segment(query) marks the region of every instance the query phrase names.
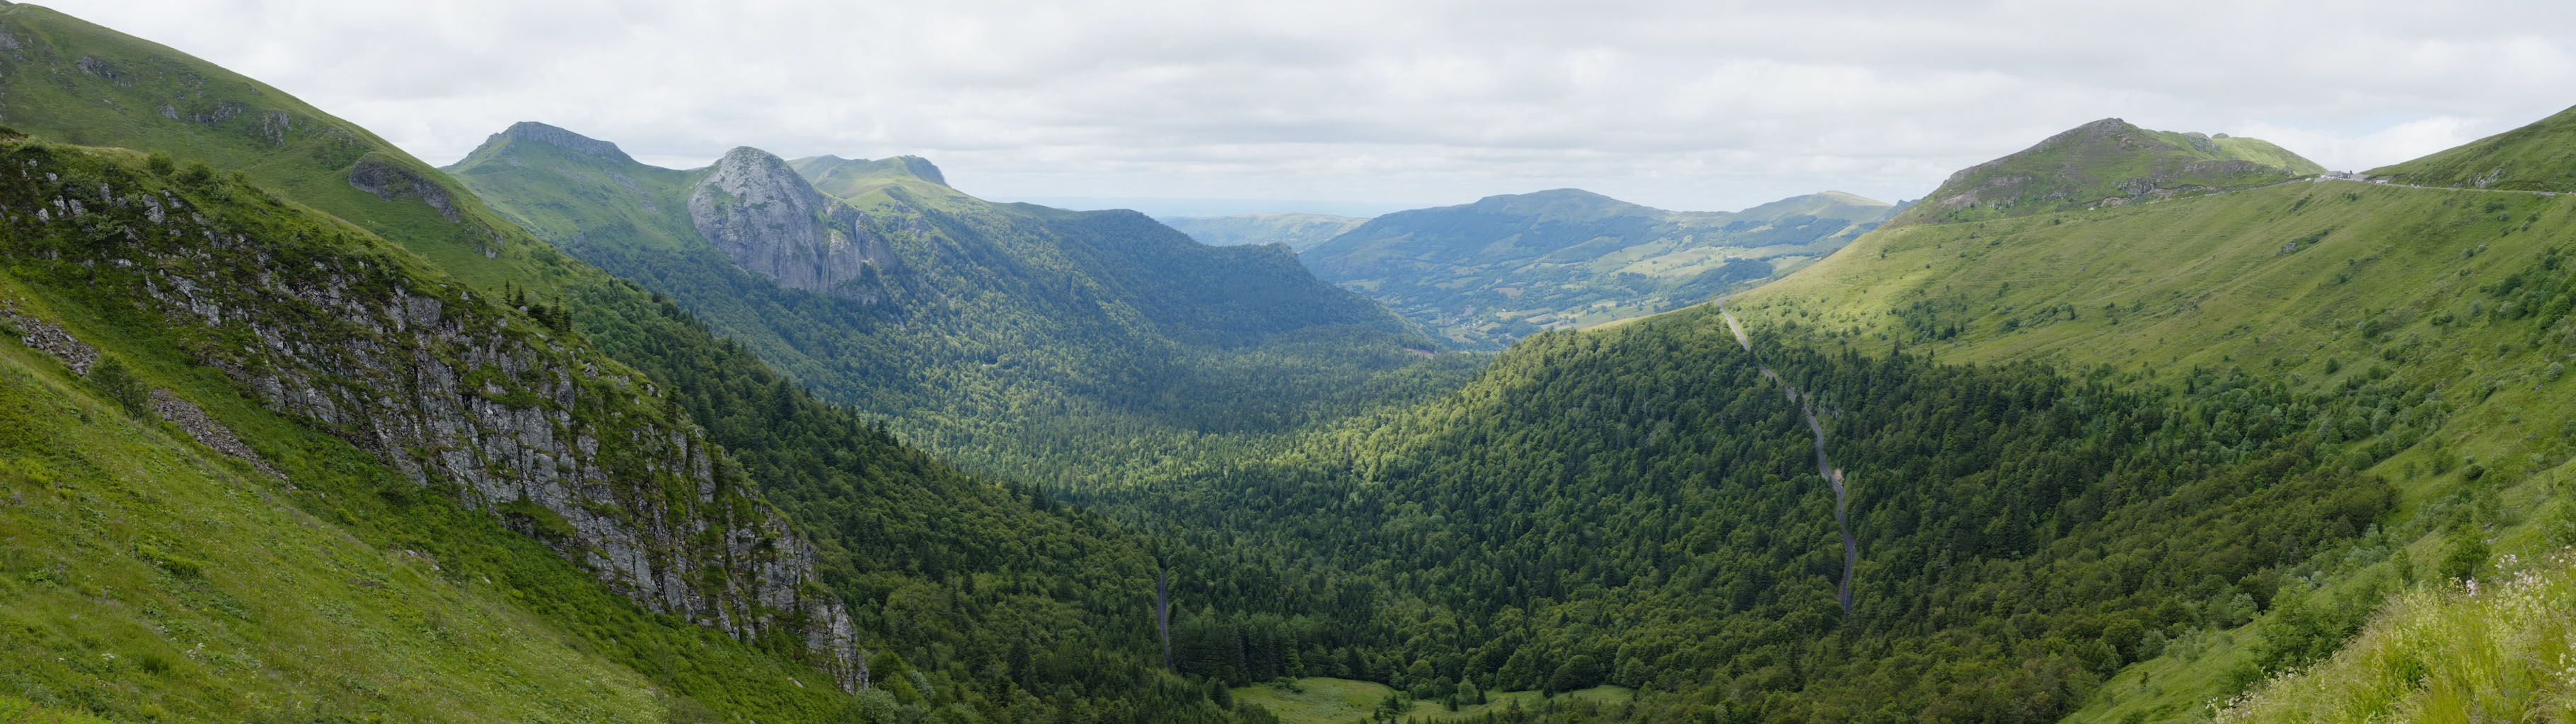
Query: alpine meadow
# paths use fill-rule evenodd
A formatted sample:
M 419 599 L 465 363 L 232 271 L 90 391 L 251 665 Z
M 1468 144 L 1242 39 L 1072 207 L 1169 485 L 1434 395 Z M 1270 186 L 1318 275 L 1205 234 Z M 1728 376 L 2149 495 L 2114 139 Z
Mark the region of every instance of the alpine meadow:
M 2339 52 L 2237 75 L 2291 101 L 2209 86 L 2189 58 L 2135 81 L 2065 18 L 2006 22 L 2027 44 L 1925 52 L 1968 21 L 1842 8 L 1811 16 L 1659 5 L 1494 22 L 1404 2 L 1342 18 L 1093 3 L 1074 8 L 528 8 L 172 4 L 171 37 L 281 85 L 92 21 L 142 16 L 0 2 L 0 722 L 733 722 L 841 724 L 1728 724 L 1828 722 L 2576 722 L 2576 208 L 2576 107 L 2496 134 L 2474 110 L 2422 110 L 2387 88 L 2303 90 Z M 2572 42 L 2532 28 L 2514 54 L 2391 53 L 2396 65 L 2466 58 L 2543 79 Z M 1187 215 L 1011 202 L 1086 194 L 1248 209 Z M 2148 129 L 2142 123 L 2240 116 L 2260 136 Z M 2323 98 L 2389 107 L 2330 122 L 2276 107 Z M 372 36 L 301 50 L 307 30 L 362 16 Z M 1657 75 L 1694 54 L 1743 53 L 1694 82 Z M 2132 108 L 2006 107 L 2027 90 Z M 717 30 L 812 16 L 750 46 Z M 551 12 L 580 15 L 577 33 L 511 26 Z M 676 23 L 718 16 L 698 42 L 665 44 Z M 819 75 L 764 77 L 775 55 Z

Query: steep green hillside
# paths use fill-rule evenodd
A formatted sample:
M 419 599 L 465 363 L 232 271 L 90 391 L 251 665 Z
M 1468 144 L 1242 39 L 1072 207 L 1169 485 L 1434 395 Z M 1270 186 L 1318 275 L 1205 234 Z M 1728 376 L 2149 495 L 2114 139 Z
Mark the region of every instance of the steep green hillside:
M 361 226 L 434 261 L 452 275 L 481 289 L 498 290 L 505 282 L 544 290 L 573 281 L 555 268 L 567 259 L 545 245 L 533 244 L 444 176 L 368 131 L 312 107 L 272 87 L 154 43 L 126 35 L 35 5 L 15 2 L 0 9 L 0 123 L 59 142 L 166 152 L 182 167 L 197 164 L 247 175 L 252 181 Z
M 2391 599 L 2377 618 L 2346 647 L 2316 666 L 2268 683 L 2252 695 L 2232 701 L 2216 720 L 2229 723 L 2351 721 L 2565 721 L 2576 716 L 2576 680 L 2569 680 L 2562 663 L 2576 658 L 2576 606 L 2576 567 L 2564 549 L 2545 558 L 2524 563 L 2508 557 L 2495 571 L 2478 571 L 2484 582 L 2473 589 L 2447 586 L 2421 588 Z
M 1185 233 L 1202 243 L 1214 246 L 1252 245 L 1277 243 L 1287 245 L 1291 251 L 1302 252 L 1362 225 L 1368 219 L 1306 213 L 1268 213 L 1205 217 L 1157 217 L 1158 221 Z
M 489 480 L 503 472 L 579 483 L 599 474 L 634 487 L 582 485 L 576 498 L 533 484 L 525 501 L 447 486 L 391 499 L 497 510 L 459 515 L 534 550 L 576 557 L 514 579 L 529 605 L 619 663 L 727 718 L 792 721 L 835 717 L 851 700 L 835 692 L 834 675 L 873 675 L 861 708 L 1029 721 L 1055 711 L 1120 718 L 1214 717 L 1202 691 L 1152 675 L 1152 628 L 1136 613 L 1151 563 L 1144 540 L 1011 486 L 967 477 L 901 444 L 857 413 L 822 405 L 675 305 L 562 254 L 487 211 L 464 187 L 354 129 L 346 135 L 386 165 L 267 150 L 231 116 L 212 121 L 168 117 L 135 100 L 170 94 L 286 110 L 293 128 L 347 127 L 280 94 L 200 61 L 30 5 L 0 8 L 0 30 L 11 38 L 4 83 L 51 83 L 56 90 L 6 90 L 4 112 L 42 139 L 82 138 L 177 155 L 175 162 L 109 152 L 91 182 L 12 173 L 0 189 L 44 197 L 41 221 L 22 203 L 12 224 L 73 224 L 79 232 L 54 240 L 42 256 L 12 255 L 12 264 L 39 264 L 51 292 L 93 294 L 59 321 L 110 320 L 117 329 L 179 336 L 114 346 L 128 354 L 170 355 L 165 374 L 189 373 L 211 385 L 250 384 L 261 401 L 382 453 L 378 487 L 416 473 Z M 506 418 L 508 432 L 483 433 L 357 392 L 350 382 L 393 385 L 402 370 L 494 366 L 502 373 L 473 372 L 451 387 L 419 375 L 421 394 Z M 810 570 L 820 579 L 755 597 L 764 606 L 835 596 L 852 604 L 846 623 L 796 615 L 769 627 L 744 600 L 693 596 L 691 587 L 754 569 L 762 581 Z M 729 566 L 658 578 L 658 589 L 620 578 L 616 596 L 590 574 L 661 566 L 663 548 L 728 551 Z M 693 532 L 589 545 L 627 525 L 697 524 L 668 514 L 708 496 L 722 501 L 699 512 L 759 513 Z M 415 525 L 368 489 L 327 489 L 343 524 Z M 817 642 L 786 634 L 800 628 L 866 653 L 867 668 L 787 675 Z M 407 548 L 426 551 L 467 537 L 450 529 L 394 528 Z M 409 346 L 422 318 L 459 319 L 472 333 Z M 119 240 L 153 247 L 159 265 L 129 272 L 106 245 Z M 674 484 L 717 482 L 661 499 L 580 499 Z M 762 499 L 776 500 L 805 540 L 778 535 Z M 553 405 L 571 406 L 577 423 L 621 430 L 606 438 L 561 423 Z M 250 382 L 226 382 L 198 364 L 229 359 Z M 136 302 L 189 309 L 185 319 L 123 311 Z M 235 276 L 272 265 L 291 292 Z M 261 383 L 261 376 L 287 371 L 330 384 Z M 651 450 L 664 442 L 697 455 L 680 465 Z M 411 440 L 453 434 L 461 444 L 420 449 Z M 185 223 L 185 237 L 147 238 L 144 231 Z M 203 164 L 255 158 L 252 172 Z M 695 609 L 707 615 L 679 618 L 645 611 Z M 37 102 L 97 103 L 76 113 Z M 289 438 L 244 434 L 253 447 Z M 137 186 L 165 189 L 155 200 L 136 195 Z M 156 275 L 186 270 L 185 285 Z M 295 355 L 288 366 L 259 352 Z M 737 631 L 742 641 L 692 623 Z
M 2371 170 L 2368 176 L 2388 178 L 2393 183 L 2422 186 L 2560 192 L 2576 191 L 2576 107 L 2507 132 L 2415 160 Z
M 2484 574 L 2490 553 L 2530 560 L 2571 539 L 2555 532 L 2573 511 L 2558 498 L 2576 447 L 2576 403 L 2559 388 L 2576 351 L 2576 279 L 2565 240 L 2576 236 L 2576 201 L 2526 192 L 2418 189 L 2325 180 L 2135 207 L 1960 224 L 1889 229 L 1865 238 L 1838 256 L 1734 302 L 1746 319 L 1810 327 L 1857 354 L 1885 354 L 1895 347 L 1952 360 L 2041 360 L 2071 368 L 2101 364 L 2190 389 L 2232 376 L 2305 395 L 2359 397 L 2357 408 L 2225 421 L 2237 426 L 2295 425 L 2368 452 L 2344 458 L 2359 475 L 2386 478 L 2400 496 L 2395 512 L 2376 521 L 2378 534 L 2352 551 L 2310 557 L 2301 594 L 2263 606 L 2260 623 L 2243 630 L 2196 637 L 2197 644 L 2123 674 L 2083 709 L 2083 720 L 2184 717 L 2274 671 L 2317 660 L 2354 631 L 2394 586 Z
M 40 691 L 123 717 L 231 721 L 249 713 L 473 720 L 653 718 L 665 707 L 816 721 L 841 709 L 835 677 L 853 674 L 847 618 L 796 555 L 808 545 L 754 498 L 729 462 L 692 471 L 680 443 L 709 465 L 704 439 L 635 395 L 641 379 L 534 320 L 467 297 L 454 283 L 382 241 L 241 183 L 188 173 L 130 152 L 50 145 L 13 138 L 0 142 L 0 257 L 10 355 L 6 453 L 24 518 L 10 525 L 11 606 L 23 650 L 55 653 L 0 664 L 32 700 Z M 729 551 L 694 541 L 735 537 L 769 541 L 762 550 Z
M 1400 212 L 1377 217 L 1300 255 L 1321 277 L 1367 293 L 1451 342 L 1472 347 L 1498 348 L 1537 331 L 1575 328 L 1690 305 L 1776 275 L 1827 254 L 1874 225 L 1889 208 L 1885 203 L 1833 192 L 1794 197 L 1733 213 L 1673 212 L 1647 208 L 1575 189 L 1490 197 L 1468 205 Z
M 331 511 L 315 491 L 353 491 L 373 498 L 373 485 L 282 460 L 300 486 L 290 486 L 190 439 L 184 429 L 115 402 L 115 394 L 15 340 L 0 344 L 0 468 L 7 504 L 0 509 L 0 642 L 10 662 L 0 665 L 0 694 L 40 705 L 137 721 L 225 721 L 319 715 L 378 715 L 410 721 L 665 721 L 657 686 L 514 601 L 530 589 L 482 582 L 491 562 L 458 561 L 408 548 L 385 548 L 305 510 Z M 501 560 L 577 579 L 581 576 L 535 545 L 522 545 Z M 0 703 L 0 717 L 52 722 L 51 714 L 19 716 Z M 490 525 L 478 543 L 515 536 Z
M 1956 173 L 1929 196 L 1887 222 L 1890 226 L 1982 220 L 2134 204 L 2230 189 L 2254 187 L 2322 173 L 2324 168 L 2273 144 L 2255 139 L 2147 130 L 2110 117 L 2057 134 L 2028 149 Z
M 990 204 L 943 186 L 936 168 L 922 160 L 849 161 L 827 157 L 787 162 L 794 176 L 770 170 L 766 181 L 792 197 L 807 177 L 832 194 L 799 200 L 826 209 L 849 248 L 883 246 L 886 258 L 864 270 L 882 294 L 857 295 L 784 288 L 782 278 L 748 268 L 732 250 L 788 234 L 737 235 L 700 219 L 710 175 L 768 162 L 734 155 L 711 169 L 685 172 L 654 168 L 590 149 L 615 147 L 538 124 L 520 124 L 449 169 L 527 228 L 586 259 L 669 297 L 823 397 L 887 416 L 895 432 L 975 469 L 1061 487 L 1116 485 L 1135 477 L 1221 466 L 1239 450 L 1269 446 L 1280 433 L 1421 397 L 1455 385 L 1478 360 L 1442 353 L 1368 299 L 1317 281 L 1276 247 L 1210 248 L 1132 212 L 1072 212 L 1018 204 Z

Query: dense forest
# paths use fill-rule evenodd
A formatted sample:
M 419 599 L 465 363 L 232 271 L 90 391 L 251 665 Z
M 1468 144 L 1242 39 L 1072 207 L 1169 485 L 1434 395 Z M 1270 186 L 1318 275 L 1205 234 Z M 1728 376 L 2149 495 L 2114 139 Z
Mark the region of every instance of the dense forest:
M 1090 500 L 1181 544 L 1182 570 L 1243 573 L 1183 580 L 1176 647 L 1182 672 L 1240 682 L 1301 673 L 1386 680 L 1429 699 L 1482 690 L 1571 690 L 1608 682 L 1645 690 L 1650 709 L 1740 721 L 1948 720 L 2049 721 L 2067 712 L 2105 676 L 2168 645 L 2246 623 L 2337 551 L 2372 545 L 2367 533 L 2394 501 L 2387 483 L 2353 472 L 2404 445 L 2444 408 L 2429 388 L 2392 376 L 2332 397 L 2301 395 L 2238 370 L 2201 370 L 2183 390 L 2149 385 L 2107 371 L 2073 377 L 2036 365 L 1956 366 L 1905 353 L 1882 357 L 1818 352 L 1798 328 L 1757 330 L 1762 356 L 1821 406 L 1836 463 L 1847 468 L 1862 559 L 1852 616 L 1834 603 L 1841 556 L 1830 504 L 1802 421 L 1735 345 L 1714 311 L 1699 310 L 1613 331 L 1535 336 L 1507 354 L 1465 391 L 1412 411 L 1371 419 L 1261 463 Z M 2308 635 L 2332 642 L 2367 609 L 2341 610 Z M 2267 665 L 2292 665 L 2314 654 L 2300 638 Z M 2304 423 L 2359 414 L 2381 423 L 2350 429 Z

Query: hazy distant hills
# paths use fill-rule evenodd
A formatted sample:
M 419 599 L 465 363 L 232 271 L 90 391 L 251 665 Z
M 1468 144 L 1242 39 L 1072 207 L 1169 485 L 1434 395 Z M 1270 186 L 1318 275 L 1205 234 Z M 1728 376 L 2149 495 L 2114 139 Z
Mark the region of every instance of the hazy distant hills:
M 1580 327 L 1690 305 L 1783 273 L 1829 253 L 1871 228 L 1891 209 L 1889 204 L 1835 191 L 1794 197 L 1737 212 L 1679 212 L 1650 208 L 1573 188 L 1493 197 L 1470 204 L 1399 212 L 1374 218 L 1299 255 L 1321 277 L 1367 293 L 1454 344 L 1495 349 L 1537 331 Z
M 1893 217 L 1889 226 L 1966 221 L 2130 204 L 2190 194 L 2263 185 L 2324 172 L 2321 166 L 2268 142 L 2247 138 L 2146 130 L 2116 118 L 2105 118 L 2055 135 L 2026 150 L 1957 172 L 1917 205 Z
M 1202 217 L 1156 217 L 1162 222 L 1208 245 L 1223 246 L 1281 243 L 1293 250 L 1302 252 L 1361 225 L 1369 219 L 1309 213 L 1265 213 Z

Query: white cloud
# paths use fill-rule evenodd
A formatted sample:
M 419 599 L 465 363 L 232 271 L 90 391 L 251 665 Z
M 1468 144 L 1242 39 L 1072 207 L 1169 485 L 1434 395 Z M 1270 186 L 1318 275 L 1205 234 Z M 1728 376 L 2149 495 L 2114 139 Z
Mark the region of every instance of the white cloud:
M 1574 185 L 1665 208 L 1727 209 L 1828 187 L 1891 199 L 1923 195 L 1953 170 L 2025 147 L 2052 132 L 2108 115 L 2156 128 L 2264 136 L 2336 168 L 2370 168 L 2506 129 L 2576 102 L 2547 92 L 2576 86 L 2576 7 L 2509 2 L 2194 2 L 2078 5 L 2031 0 L 1821 3 L 1321 0 L 1297 3 L 1125 0 L 1068 3 L 980 0 L 917 3 L 450 0 L 432 3 L 331 0 L 56 0 L 59 9 L 196 54 L 270 82 L 379 133 L 435 164 L 453 160 L 513 120 L 541 120 L 614 141 L 651 163 L 697 165 L 738 144 L 791 156 L 925 154 L 977 195 L 1260 198 L 1452 203 L 1487 195 Z

